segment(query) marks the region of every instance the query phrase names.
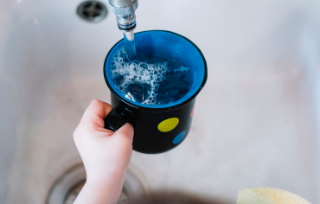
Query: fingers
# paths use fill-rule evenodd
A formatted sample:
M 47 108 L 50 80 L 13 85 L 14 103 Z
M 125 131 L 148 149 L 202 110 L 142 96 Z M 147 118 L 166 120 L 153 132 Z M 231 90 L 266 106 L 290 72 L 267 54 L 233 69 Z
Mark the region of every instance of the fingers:
M 103 120 L 109 113 L 113 108 L 112 107 L 112 106 L 102 101 L 96 99 L 94 100 L 93 100 L 87 108 L 84 114 L 80 123 L 80 124 L 85 125 L 96 127 L 104 127 L 104 120 Z
M 124 125 L 119 129 L 115 132 L 115 134 L 120 136 L 128 138 L 131 142 L 132 143 L 134 132 L 134 130 L 131 124 L 127 123 Z

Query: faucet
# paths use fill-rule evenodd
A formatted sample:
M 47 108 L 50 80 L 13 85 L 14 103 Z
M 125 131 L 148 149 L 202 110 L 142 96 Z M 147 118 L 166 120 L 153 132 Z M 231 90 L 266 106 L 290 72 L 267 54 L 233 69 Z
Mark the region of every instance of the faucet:
M 123 31 L 128 32 L 132 31 L 136 26 L 136 21 L 135 10 L 137 9 L 138 5 L 138 0 L 109 0 L 109 3 L 111 7 L 111 9 L 115 14 L 117 18 L 117 21 L 119 29 Z

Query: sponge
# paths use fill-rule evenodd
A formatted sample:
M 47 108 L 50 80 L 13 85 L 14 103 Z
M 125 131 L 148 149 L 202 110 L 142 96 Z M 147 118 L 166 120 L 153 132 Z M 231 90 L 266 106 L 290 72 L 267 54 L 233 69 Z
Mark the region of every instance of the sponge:
M 249 189 L 244 189 L 239 191 L 238 194 L 237 204 L 310 204 L 310 203 L 301 197 L 299 196 L 284 190 L 277 189 L 271 188 L 253 188 Z

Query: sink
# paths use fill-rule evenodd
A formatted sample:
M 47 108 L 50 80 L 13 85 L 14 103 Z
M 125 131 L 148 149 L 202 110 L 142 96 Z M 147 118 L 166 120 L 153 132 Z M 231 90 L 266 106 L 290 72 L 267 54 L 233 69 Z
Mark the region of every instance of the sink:
M 208 62 L 209 76 L 206 86 L 197 99 L 192 129 L 183 143 L 171 151 L 156 155 L 148 155 L 134 152 L 130 167 L 149 190 L 178 190 L 195 193 L 208 197 L 235 201 L 238 189 L 261 186 L 286 189 L 303 197 L 313 203 L 320 203 L 320 151 L 320 76 L 319 72 L 320 4 L 312 0 L 267 0 L 258 2 L 229 0 L 225 1 L 209 1 L 201 0 L 196 4 L 190 0 L 163 0 L 155 1 L 141 0 L 137 13 L 137 31 L 156 29 L 170 30 L 184 35 L 196 43 L 203 52 Z M 82 162 L 73 141 L 72 134 L 88 104 L 95 98 L 110 102 L 110 92 L 105 84 L 102 69 L 105 56 L 109 50 L 122 36 L 116 25 L 115 16 L 109 11 L 105 19 L 99 22 L 90 22 L 80 18 L 77 13 L 77 7 L 84 1 L 70 0 L 66 2 L 31 0 L 1 0 L 0 5 L 0 95 L 0 199 L 4 204 L 21 203 L 41 204 L 45 202 L 52 186 L 62 174 L 72 167 Z M 101 2 L 107 5 L 107 0 Z

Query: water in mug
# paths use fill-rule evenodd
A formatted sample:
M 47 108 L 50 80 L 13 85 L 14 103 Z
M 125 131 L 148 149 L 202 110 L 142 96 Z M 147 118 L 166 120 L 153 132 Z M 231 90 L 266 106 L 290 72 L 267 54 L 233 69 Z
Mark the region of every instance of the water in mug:
M 140 47 L 137 45 L 135 54 L 128 53 L 129 50 L 124 47 L 120 48 L 113 57 L 111 67 L 111 75 L 117 89 L 119 89 L 123 96 L 129 100 L 148 105 L 167 104 L 177 101 L 186 95 L 190 89 L 192 84 L 192 73 L 190 69 L 178 56 L 184 54 L 177 52 L 165 52 L 165 48 L 160 52 L 156 52 L 146 45 Z

